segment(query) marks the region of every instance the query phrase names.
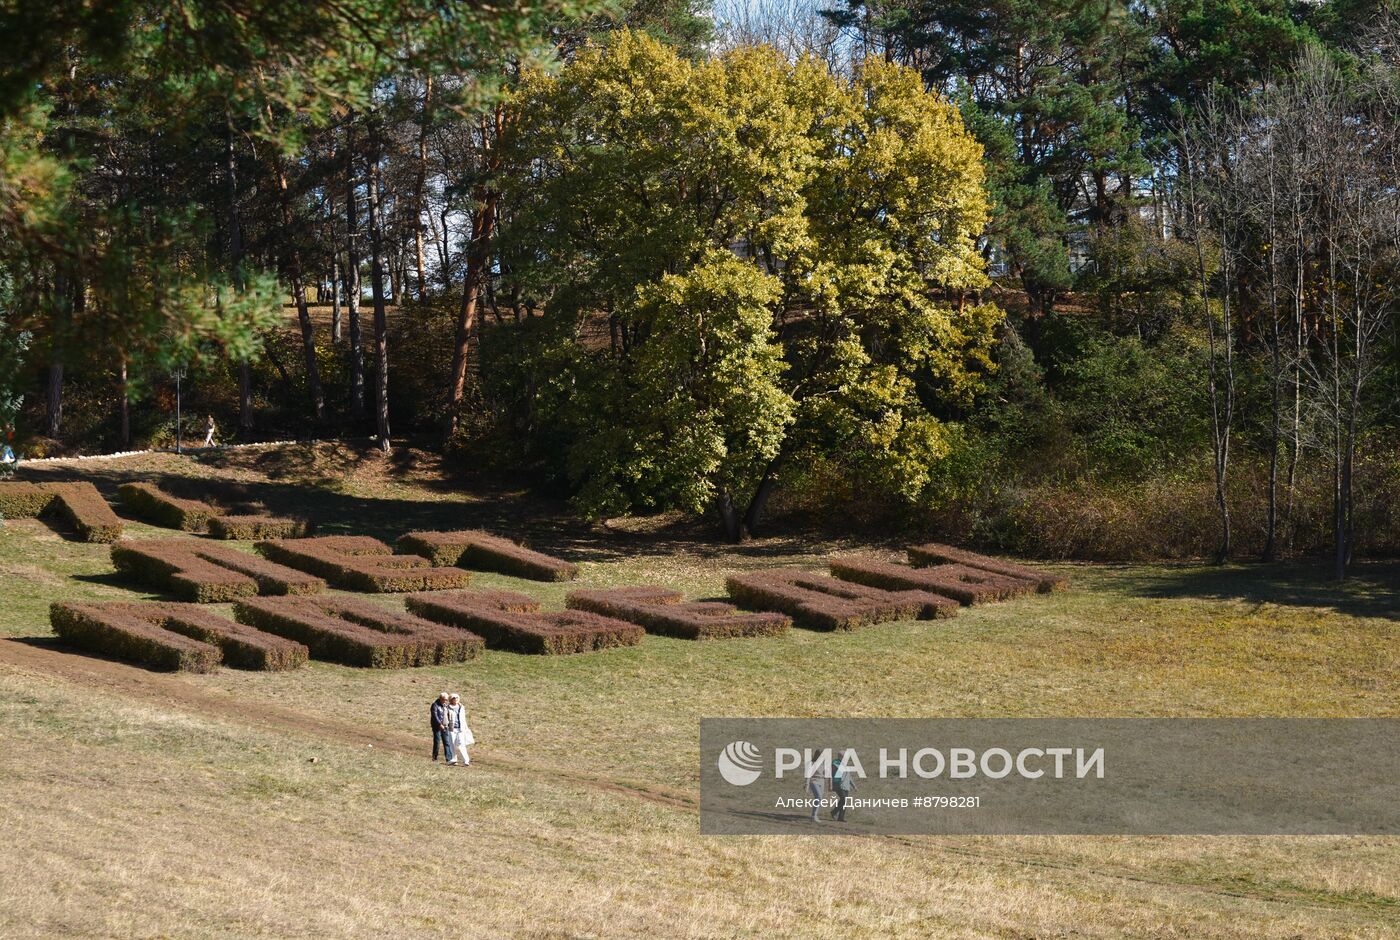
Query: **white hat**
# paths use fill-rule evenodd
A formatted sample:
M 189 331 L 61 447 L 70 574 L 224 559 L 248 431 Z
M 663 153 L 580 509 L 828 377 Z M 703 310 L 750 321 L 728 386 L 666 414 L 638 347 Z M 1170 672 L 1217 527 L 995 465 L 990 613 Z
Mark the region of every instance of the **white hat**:
M 460 699 L 461 696 L 457 693 L 452 693 L 449 695 L 449 699 Z

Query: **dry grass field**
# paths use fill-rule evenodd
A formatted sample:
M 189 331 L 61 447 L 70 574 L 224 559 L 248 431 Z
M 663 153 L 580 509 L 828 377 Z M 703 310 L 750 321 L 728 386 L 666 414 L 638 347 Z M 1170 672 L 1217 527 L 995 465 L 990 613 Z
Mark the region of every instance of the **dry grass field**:
M 951 621 L 888 624 L 838 636 L 795 630 L 785 637 L 698 643 L 649 636 L 640 646 L 559 659 L 492 652 L 473 664 L 376 672 L 318 663 L 293 674 L 165 675 L 62 651 L 46 623 L 51 600 L 143 599 L 113 577 L 105 546 L 68 541 L 43 522 L 18 521 L 0 528 L 0 923 L 0 937 L 979 937 L 1382 938 L 1400 935 L 1400 840 L 1377 838 L 712 838 L 697 834 L 698 718 L 723 715 L 992 716 L 1400 716 L 1400 563 L 1370 563 L 1340 592 L 1307 565 L 1231 568 L 1063 566 L 1071 591 L 964 610 Z M 29 468 L 25 479 L 89 478 L 110 496 L 120 482 L 145 478 L 181 495 L 313 514 L 323 532 L 393 537 L 411 529 L 485 527 L 581 562 L 580 586 L 659 582 L 698 597 L 720 595 L 726 573 L 777 564 L 813 564 L 834 551 L 896 552 L 898 546 L 780 536 L 731 549 L 678 526 L 587 526 L 528 496 L 446 480 L 432 457 L 406 450 L 389 459 L 323 445 L 178 458 L 166 455 Z M 479 742 L 469 771 L 430 764 L 425 709 L 439 688 L 463 691 Z M 525 591 L 557 609 L 571 586 L 480 574 L 474 584 Z M 170 534 L 133 522 L 130 537 Z

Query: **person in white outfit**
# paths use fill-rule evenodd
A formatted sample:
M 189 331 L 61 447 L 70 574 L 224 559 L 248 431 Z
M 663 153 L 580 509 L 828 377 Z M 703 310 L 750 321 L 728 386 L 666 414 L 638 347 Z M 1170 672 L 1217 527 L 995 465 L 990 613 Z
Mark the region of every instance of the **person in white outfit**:
M 205 425 L 205 439 L 202 447 L 209 448 L 215 446 L 215 441 L 216 425 L 212 415 L 207 415 Z
M 812 801 L 810 820 L 813 823 L 820 823 L 819 815 L 831 780 L 832 770 L 831 762 L 825 760 L 818 760 L 806 780 L 808 793 Z
M 446 725 L 451 735 L 453 750 L 449 757 L 449 763 L 458 762 L 464 766 L 471 764 L 467 748 L 475 743 L 474 737 L 468 724 L 466 713 L 459 694 L 454 693 L 449 696 Z

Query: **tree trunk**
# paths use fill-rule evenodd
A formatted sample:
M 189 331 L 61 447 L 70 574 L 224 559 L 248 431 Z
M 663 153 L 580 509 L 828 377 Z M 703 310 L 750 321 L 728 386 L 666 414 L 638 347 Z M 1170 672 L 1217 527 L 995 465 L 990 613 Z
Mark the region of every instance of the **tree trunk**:
M 61 431 L 63 379 L 64 375 L 64 354 L 62 341 L 55 339 L 47 378 L 46 399 L 46 413 L 45 436 L 52 439 L 58 439 Z
M 360 275 L 360 258 L 355 245 L 358 234 L 353 139 L 353 133 L 347 142 L 346 211 L 346 256 L 345 277 L 348 326 L 350 346 L 351 412 L 356 417 L 363 416 L 365 409 L 364 357 L 359 309 L 362 290 Z
M 128 366 L 125 354 L 120 358 L 118 374 L 119 380 L 119 447 L 123 449 L 129 449 L 131 440 L 130 435 L 130 416 Z
M 242 261 L 243 249 L 240 215 L 238 209 L 238 192 L 237 169 L 233 143 L 234 132 L 231 114 L 226 112 L 226 128 L 225 170 L 227 193 L 227 226 L 229 242 L 229 259 L 233 288 L 238 294 L 243 291 Z M 254 428 L 251 367 L 247 360 L 238 362 L 239 394 L 239 436 L 242 441 L 252 440 Z
M 371 244 L 371 288 L 373 296 L 377 382 L 376 409 L 377 429 L 380 449 L 386 454 L 390 452 L 389 391 L 387 324 L 386 316 L 379 193 L 378 187 L 380 174 L 377 139 L 371 157 L 369 180 L 369 224 Z
M 287 249 L 285 265 L 298 315 L 304 355 L 308 390 L 312 403 L 314 417 L 318 424 L 323 422 L 325 414 L 325 402 L 319 374 L 314 337 L 314 327 L 309 314 L 299 248 L 293 242 Z M 288 182 L 282 162 L 279 157 L 276 169 L 284 239 L 291 239 L 295 237 Z
M 777 469 L 783 455 L 779 454 L 766 467 L 744 516 L 743 526 L 749 536 L 756 534 L 764 517 L 769 499 L 778 479 Z
M 734 544 L 743 541 L 743 530 L 738 508 L 735 504 L 732 495 L 726 490 L 721 490 L 717 498 L 717 505 L 727 540 Z
M 331 286 L 332 300 L 332 339 L 334 343 L 339 343 L 342 338 L 341 293 L 342 278 L 337 251 L 332 260 Z M 334 243 L 331 247 L 335 250 Z
M 482 182 L 474 190 L 474 202 L 477 207 L 472 223 L 462 298 L 459 308 L 448 403 L 447 436 L 451 436 L 458 427 L 459 411 L 465 392 L 470 340 L 476 324 L 484 282 L 488 276 L 497 219 L 498 193 L 488 182 Z M 503 110 L 499 105 L 495 110 L 494 123 L 489 126 L 484 118 L 479 125 L 486 168 L 490 173 L 500 168 L 492 142 L 500 137 L 503 126 Z
M 425 85 L 422 117 L 419 128 L 417 176 L 415 180 L 414 203 L 414 229 L 417 284 L 417 295 L 420 300 L 426 295 L 426 273 L 424 227 L 423 219 L 428 157 L 427 137 L 430 119 L 433 90 L 432 75 L 425 76 Z

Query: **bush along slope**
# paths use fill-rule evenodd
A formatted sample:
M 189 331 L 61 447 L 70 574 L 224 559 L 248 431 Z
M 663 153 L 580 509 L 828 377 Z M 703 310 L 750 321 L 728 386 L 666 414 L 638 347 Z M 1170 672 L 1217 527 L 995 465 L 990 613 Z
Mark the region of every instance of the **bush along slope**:
M 405 613 L 386 609 L 366 599 L 340 596 L 255 598 L 237 602 L 234 614 L 240 622 L 306 644 L 314 658 L 354 666 L 377 668 L 395 668 L 464 662 L 480 656 L 485 642 L 474 633 Z
M 49 611 L 53 630 L 67 643 L 97 653 L 162 669 L 208 673 L 220 663 L 252 670 L 278 671 L 296 668 L 307 661 L 308 651 L 304 645 L 221 617 L 197 605 L 172 603 L 82 604 L 54 603 Z
M 16 519 L 21 518 L 55 517 L 70 525 L 80 540 L 99 543 L 110 543 L 121 537 L 122 522 L 92 484 L 85 482 L 57 483 L 2 482 L 0 486 L 0 518 Z
M 576 565 L 524 547 L 509 540 L 480 531 L 455 531 L 451 532 L 411 532 L 399 538 L 396 548 L 400 553 L 418 555 L 429 559 L 437 565 L 497 572 L 532 580 L 556 582 L 576 579 L 578 570 Z
M 1003 600 L 1036 592 L 1038 582 L 1008 576 L 959 564 L 946 564 L 923 568 L 915 568 L 862 556 L 852 556 L 830 560 L 829 565 L 832 574 L 841 579 L 887 590 L 923 590 L 949 597 L 964 605 L 970 605 Z
M 255 548 L 271 560 L 321 576 L 340 589 L 374 593 L 411 592 L 461 588 L 469 582 L 470 573 L 453 567 L 436 567 L 424 558 L 413 555 L 395 555 L 389 546 L 368 536 L 324 536 L 297 540 L 270 540 L 257 542 Z
M 224 515 L 213 517 L 209 522 L 209 532 L 217 538 L 227 540 L 299 539 L 307 537 L 313 529 L 309 520 L 257 515 Z
M 768 612 L 756 613 L 742 612 L 729 603 L 700 601 L 684 602 L 682 593 L 661 587 L 637 586 L 602 590 L 583 590 L 570 593 L 566 601 L 568 608 L 587 611 L 639 624 L 649 633 L 691 640 L 779 635 L 787 631 L 792 623 L 788 614 Z
M 638 644 L 645 632 L 636 624 L 579 610 L 540 613 L 538 602 L 523 594 L 501 591 L 461 591 L 410 595 L 404 599 L 408 609 L 421 616 L 481 634 L 491 648 L 523 653 L 555 655 L 579 653 Z
M 909 590 L 889 591 L 832 578 L 824 575 L 785 569 L 778 569 L 731 576 L 726 580 L 727 592 L 740 606 L 760 610 L 777 611 L 789 614 L 797 625 L 820 630 L 849 630 L 862 626 L 891 620 L 944 618 L 955 615 L 959 605 L 956 601 L 927 591 Z
M 1066 578 L 1034 568 L 998 559 L 938 543 L 928 543 L 907 549 L 911 565 L 918 567 L 946 564 L 956 564 L 1034 583 L 1038 592 L 1047 593 L 1065 589 L 1068 583 Z
M 118 571 L 132 580 L 156 589 L 173 593 L 185 600 L 200 603 L 217 603 L 260 594 L 275 595 L 295 595 L 317 593 L 325 590 L 325 582 L 320 578 L 229 547 L 195 539 L 158 539 L 118 542 L 111 547 L 111 558 Z
M 153 484 L 137 482 L 122 484 L 119 491 L 123 506 L 130 514 L 144 521 L 167 528 L 172 528 L 187 532 L 203 533 L 208 530 L 210 520 L 220 514 L 216 508 L 202 501 L 182 499 L 168 494 Z

